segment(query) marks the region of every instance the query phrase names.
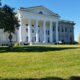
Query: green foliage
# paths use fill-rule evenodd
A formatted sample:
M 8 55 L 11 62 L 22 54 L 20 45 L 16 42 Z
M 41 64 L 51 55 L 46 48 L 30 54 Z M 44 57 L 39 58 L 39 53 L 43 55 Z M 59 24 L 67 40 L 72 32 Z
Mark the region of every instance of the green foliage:
M 15 33 L 15 29 L 19 27 L 19 25 L 17 17 L 15 17 L 15 15 L 14 8 L 9 7 L 8 5 L 4 5 L 4 6 L 0 8 L 0 24 L 1 28 L 5 31 L 3 32 L 8 32 L 9 34 L 8 39 L 9 37 L 10 45 L 8 46 L 12 47 L 12 34 L 10 33 Z
M 15 43 L 14 46 L 15 47 L 19 47 L 20 46 L 19 43 Z
M 19 26 L 18 20 L 15 16 L 15 14 L 14 9 L 9 7 L 8 5 L 4 5 L 1 9 L 1 21 L 0 25 L 3 27 L 4 31 L 10 33 L 14 33 L 15 32 L 15 28 L 18 28 Z
M 1 0 L 0 1 L 0 7 L 1 5 Z

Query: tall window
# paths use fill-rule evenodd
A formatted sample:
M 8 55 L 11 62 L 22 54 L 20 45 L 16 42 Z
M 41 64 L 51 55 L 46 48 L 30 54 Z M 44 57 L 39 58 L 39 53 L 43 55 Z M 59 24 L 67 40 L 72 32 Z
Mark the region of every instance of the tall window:
M 47 35 L 47 31 L 46 29 L 46 33 Z
M 62 26 L 62 28 L 62 33 L 64 30 Z
M 48 29 L 48 31 L 48 36 L 50 33 Z
M 26 32 L 28 32 L 28 29 L 26 27 Z
M 36 42 L 36 38 L 35 36 L 35 40 Z
M 74 42 L 73 41 L 72 36 L 70 36 L 70 43 Z
M 34 30 L 32 28 L 32 33 L 34 33 Z
M 26 42 L 28 42 L 28 35 L 26 38 Z
M 67 28 L 65 28 L 65 32 L 67 32 Z
M 50 42 L 50 38 L 48 38 L 48 44 Z
M 53 25 L 53 31 L 55 31 L 55 27 Z
M 72 28 L 70 28 L 70 32 L 72 32 Z
M 40 43 L 40 39 L 39 37 L 39 41 Z
M 58 26 L 58 31 L 60 31 L 60 28 Z
M 40 27 L 39 24 L 38 27 Z

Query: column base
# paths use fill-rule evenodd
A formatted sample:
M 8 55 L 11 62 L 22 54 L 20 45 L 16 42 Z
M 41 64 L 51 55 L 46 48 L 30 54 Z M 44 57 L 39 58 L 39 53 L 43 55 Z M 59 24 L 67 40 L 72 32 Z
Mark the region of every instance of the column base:
M 43 41 L 43 43 L 46 43 L 46 41 Z
M 37 44 L 40 42 L 35 42 Z
M 33 43 L 31 42 L 29 42 L 29 45 L 33 45 Z
M 20 45 L 24 44 L 22 42 L 18 42 L 19 46 Z

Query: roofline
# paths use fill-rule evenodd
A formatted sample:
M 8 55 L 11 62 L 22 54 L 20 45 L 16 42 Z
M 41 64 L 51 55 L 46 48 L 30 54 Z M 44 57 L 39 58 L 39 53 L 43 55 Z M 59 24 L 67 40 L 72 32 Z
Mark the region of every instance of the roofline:
M 51 12 L 55 14 L 55 16 L 60 17 L 60 15 L 52 11 L 45 7 L 41 5 L 40 6 L 36 6 L 24 8 L 25 7 L 21 7 L 17 10 L 29 10 L 30 8 L 33 9 L 37 7 L 42 7 L 47 9 Z
M 61 23 L 66 23 L 75 25 L 76 23 L 73 22 L 75 21 L 63 20 L 58 21 Z

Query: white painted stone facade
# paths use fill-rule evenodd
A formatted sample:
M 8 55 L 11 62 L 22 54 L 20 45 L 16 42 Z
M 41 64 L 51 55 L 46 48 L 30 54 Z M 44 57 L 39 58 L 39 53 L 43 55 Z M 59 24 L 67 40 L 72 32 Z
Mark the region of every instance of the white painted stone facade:
M 50 44 L 55 43 L 59 43 L 57 42 L 62 41 L 66 43 L 70 43 L 70 39 L 69 41 L 68 38 L 69 35 L 69 40 L 71 36 L 72 42 L 74 42 L 74 23 L 70 22 L 68 22 L 60 21 L 60 16 L 57 14 L 53 12 L 42 6 L 35 6 L 37 7 L 24 8 L 20 8 L 17 12 L 17 16 L 20 22 L 19 21 L 20 25 L 19 29 L 15 31 L 15 34 L 13 34 L 13 40 L 14 44 L 16 42 L 24 44 L 41 44 L 52 43 Z M 9 34 L 5 33 L 1 30 L 0 31 L 1 34 L 0 35 L 1 40 L 0 38 L 0 44 L 5 43 L 3 42 L 8 43 L 9 41 L 7 35 Z M 63 36 L 61 35 L 65 33 L 65 32 L 60 32 L 62 31 L 58 29 L 62 29 L 62 27 L 65 28 L 65 27 L 69 29 L 69 28 L 73 30 L 69 32 L 66 31 L 66 35 L 67 36 L 66 38 L 64 34 L 64 38 L 60 38 Z

